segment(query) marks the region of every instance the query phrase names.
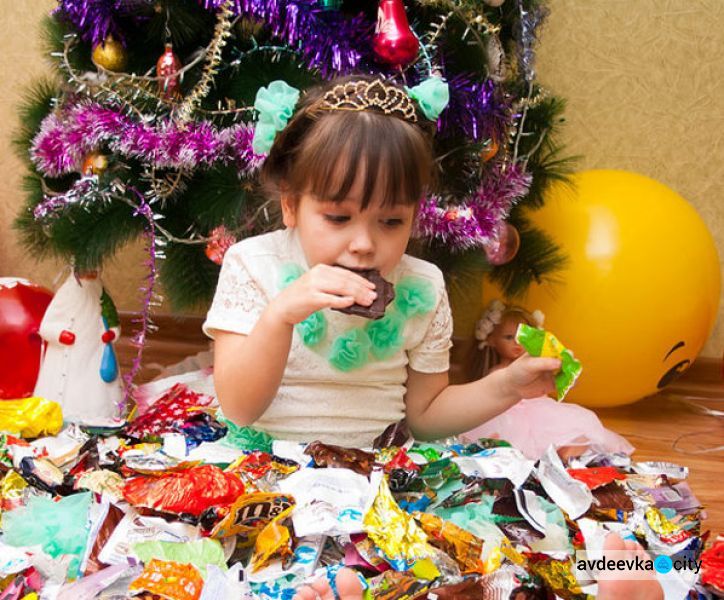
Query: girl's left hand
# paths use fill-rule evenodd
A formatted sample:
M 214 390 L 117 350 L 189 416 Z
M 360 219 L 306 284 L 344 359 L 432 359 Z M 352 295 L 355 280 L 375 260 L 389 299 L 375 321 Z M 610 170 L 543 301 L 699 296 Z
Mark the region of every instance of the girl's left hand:
M 556 393 L 554 374 L 561 368 L 561 360 L 554 358 L 532 357 L 526 353 L 521 356 L 503 370 L 506 377 L 506 387 L 508 392 L 519 399 L 538 397 L 544 395 L 552 395 L 555 399 Z

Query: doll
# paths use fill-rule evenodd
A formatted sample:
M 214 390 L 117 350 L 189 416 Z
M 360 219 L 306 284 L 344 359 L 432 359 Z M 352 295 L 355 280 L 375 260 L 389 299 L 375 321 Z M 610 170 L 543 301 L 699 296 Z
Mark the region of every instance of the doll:
M 535 461 L 543 455 L 550 444 L 560 447 L 565 446 L 573 453 L 580 453 L 589 448 L 600 449 L 606 452 L 621 452 L 630 454 L 634 449 L 623 437 L 605 428 L 594 412 L 578 405 L 565 402 L 558 402 L 546 396 L 524 399 L 506 411 L 461 436 L 464 440 L 473 441 L 482 437 L 490 437 L 504 439 Z M 514 339 L 519 323 L 541 328 L 545 319 L 540 310 L 530 313 L 521 307 L 507 306 L 495 299 L 488 307 L 475 327 L 479 350 L 475 367 L 475 376 L 479 377 L 509 365 L 526 352 Z
M 120 333 L 117 313 L 112 301 L 104 289 L 101 281 L 96 271 L 82 274 L 72 273 L 55 294 L 43 317 L 39 331 L 40 335 L 46 343 L 34 394 L 60 403 L 65 421 L 91 424 L 104 422 L 119 416 L 119 408 L 123 394 L 113 344 L 118 340 Z

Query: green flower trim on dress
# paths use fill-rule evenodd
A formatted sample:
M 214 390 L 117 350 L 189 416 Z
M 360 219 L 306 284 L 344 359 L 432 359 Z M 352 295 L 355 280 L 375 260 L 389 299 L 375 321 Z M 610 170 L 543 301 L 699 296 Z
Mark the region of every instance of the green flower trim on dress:
M 409 276 L 403 278 L 395 286 L 395 299 L 382 318 L 351 329 L 332 340 L 328 358 L 331 365 L 340 371 L 347 372 L 361 368 L 373 360 L 386 360 L 402 349 L 404 342 L 404 329 L 408 319 L 428 313 L 435 308 L 437 299 L 433 285 L 426 279 Z M 327 320 L 322 311 L 317 311 L 295 326 L 304 344 L 312 348 L 320 345 L 327 336 Z M 280 269 L 279 280 L 280 290 L 285 288 L 303 274 L 303 269 L 297 264 L 286 264 Z
M 338 336 L 333 340 L 328 361 L 337 369 L 346 372 L 358 369 L 362 367 L 368 363 L 372 344 L 369 337 L 364 329 L 358 327 L 350 330 Z

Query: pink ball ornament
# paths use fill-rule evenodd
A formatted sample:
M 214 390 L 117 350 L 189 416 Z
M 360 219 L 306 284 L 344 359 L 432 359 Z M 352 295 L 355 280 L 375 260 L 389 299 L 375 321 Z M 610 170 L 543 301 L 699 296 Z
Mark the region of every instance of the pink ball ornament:
M 42 340 L 38 333 L 44 313 L 53 296 L 47 289 L 20 278 L 0 278 L 0 399 L 11 399 L 28 397 L 32 395 L 39 371 L 42 345 Z
M 499 222 L 496 228 L 495 234 L 492 241 L 484 247 L 488 262 L 492 265 L 497 266 L 505 264 L 511 261 L 516 255 L 520 247 L 520 236 L 516 228 L 507 222 Z

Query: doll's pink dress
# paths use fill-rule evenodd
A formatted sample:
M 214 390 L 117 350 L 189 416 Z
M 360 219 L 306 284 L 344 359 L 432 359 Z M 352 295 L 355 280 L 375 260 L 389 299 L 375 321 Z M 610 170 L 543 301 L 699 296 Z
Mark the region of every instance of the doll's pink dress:
M 460 436 L 464 440 L 472 442 L 482 437 L 504 439 L 530 459 L 537 460 L 544 454 L 549 445 L 560 446 L 585 446 L 611 453 L 632 453 L 634 448 L 625 438 L 605 428 L 594 412 L 576 404 L 556 401 L 546 396 L 529 399 L 524 399 L 496 417 Z

